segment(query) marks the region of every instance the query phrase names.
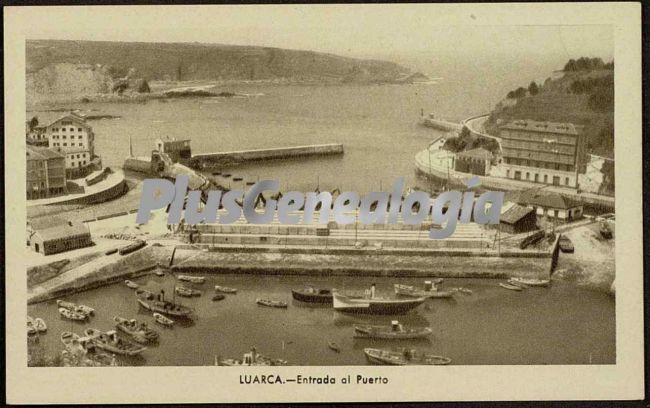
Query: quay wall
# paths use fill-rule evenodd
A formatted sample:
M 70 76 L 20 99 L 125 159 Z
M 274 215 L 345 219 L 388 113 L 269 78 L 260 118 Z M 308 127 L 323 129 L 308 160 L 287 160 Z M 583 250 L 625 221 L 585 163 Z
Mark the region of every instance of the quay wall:
M 124 162 L 123 167 L 124 170 L 128 170 L 143 173 L 149 174 L 152 172 L 151 167 L 151 159 L 147 157 L 127 157 Z
M 194 154 L 191 160 L 194 166 L 207 166 L 230 165 L 250 161 L 273 160 L 277 159 L 294 158 L 319 155 L 338 155 L 344 153 L 343 144 L 319 144 L 321 145 L 298 146 L 292 147 L 250 150 L 215 153 Z

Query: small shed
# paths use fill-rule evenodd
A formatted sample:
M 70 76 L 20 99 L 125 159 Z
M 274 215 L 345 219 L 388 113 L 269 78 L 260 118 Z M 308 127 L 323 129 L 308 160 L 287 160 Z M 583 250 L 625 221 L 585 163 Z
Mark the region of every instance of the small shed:
M 28 245 L 36 252 L 45 255 L 49 255 L 57 253 L 85 247 L 93 245 L 90 232 L 87 226 L 82 223 L 75 220 L 63 220 L 59 218 L 51 218 L 39 221 L 29 221 L 27 227 Z
M 525 206 L 519 205 L 515 203 L 507 202 L 509 203 L 504 203 L 500 217 L 500 227 L 501 231 L 513 234 L 528 232 L 537 229 L 537 218 L 534 210 Z

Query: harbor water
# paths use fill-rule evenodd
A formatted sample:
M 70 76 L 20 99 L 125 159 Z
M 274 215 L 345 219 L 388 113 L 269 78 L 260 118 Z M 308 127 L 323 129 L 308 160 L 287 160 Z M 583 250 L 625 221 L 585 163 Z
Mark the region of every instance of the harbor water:
M 341 290 L 361 291 L 376 283 L 378 295 L 392 295 L 393 283 L 402 283 L 423 286 L 423 279 L 336 277 L 291 277 L 236 275 L 208 275 L 205 284 L 181 284 L 205 291 L 201 297 L 175 299 L 195 309 L 196 318 L 190 323 L 179 322 L 171 329 L 155 324 L 150 313 L 137 304 L 133 290 L 121 283 L 72 295 L 65 299 L 96 308 L 95 316 L 83 323 L 68 321 L 59 316 L 55 301 L 28 306 L 29 316 L 45 318 L 49 332 L 40 336 L 38 344 L 48 356 L 56 356 L 63 348 L 59 333 L 70 330 L 79 334 L 90 327 L 106 330 L 114 329 L 113 316 L 119 316 L 146 322 L 160 333 L 160 341 L 135 357 L 117 357 L 124 365 L 177 366 L 213 365 L 216 355 L 229 358 L 239 358 L 252 347 L 267 356 L 285 359 L 292 365 L 354 365 L 367 364 L 362 350 L 367 347 L 390 348 L 412 347 L 429 353 L 449 357 L 454 365 L 536 364 L 615 364 L 615 302 L 608 294 L 583 289 L 569 282 L 557 280 L 548 288 L 529 288 L 521 292 L 510 291 L 498 286 L 498 279 L 445 279 L 440 288 L 466 287 L 472 290 L 472 295 L 458 293 L 453 299 L 428 299 L 425 304 L 402 316 L 372 316 L 345 314 L 333 310 L 331 306 L 302 303 L 292 299 L 291 290 L 309 284 L 319 287 L 335 287 Z M 353 338 L 353 324 L 390 324 L 393 319 L 414 327 L 430 326 L 434 332 L 427 340 L 377 340 Z M 155 293 L 163 289 L 171 299 L 174 285 L 180 283 L 172 276 L 149 275 L 135 280 L 143 288 Z M 211 300 L 215 284 L 239 288 L 238 293 L 216 302 Z M 290 303 L 287 309 L 268 308 L 255 304 L 257 298 L 277 299 Z M 340 354 L 330 350 L 327 345 L 331 340 L 341 347 Z

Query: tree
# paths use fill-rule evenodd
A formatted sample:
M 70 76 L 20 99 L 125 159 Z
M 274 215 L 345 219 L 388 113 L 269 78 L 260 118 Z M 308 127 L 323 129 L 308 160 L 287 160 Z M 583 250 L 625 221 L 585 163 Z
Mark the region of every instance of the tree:
M 38 126 L 39 123 L 38 118 L 39 117 L 35 116 L 29 121 L 29 129 L 30 131 L 34 130 L 35 127 Z
M 534 95 L 538 94 L 539 90 L 539 88 L 537 84 L 533 81 L 529 84 L 528 89 L 528 93 L 529 91 L 530 95 Z

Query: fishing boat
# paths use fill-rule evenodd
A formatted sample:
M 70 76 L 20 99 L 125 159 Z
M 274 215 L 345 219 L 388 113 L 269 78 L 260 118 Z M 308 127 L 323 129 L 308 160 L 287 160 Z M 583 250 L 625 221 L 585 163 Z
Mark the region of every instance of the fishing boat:
M 85 314 L 71 310 L 65 308 L 59 307 L 58 310 L 60 315 L 68 319 L 81 321 L 86 319 L 88 317 Z
M 136 299 L 139 304 L 145 309 L 150 311 L 159 313 L 170 316 L 182 318 L 187 318 L 191 317 L 192 309 L 188 307 L 172 302 L 166 301 L 162 293 L 161 293 L 157 299 L 151 301 L 147 301 L 142 299 Z
M 201 284 L 205 282 L 205 277 L 198 276 L 178 275 L 177 279 L 179 280 L 188 282 L 193 283 Z
M 128 287 L 132 289 L 138 289 L 139 287 L 139 285 L 138 284 L 134 282 L 129 280 L 125 280 L 124 282 L 126 285 Z
M 134 252 L 142 248 L 147 245 L 146 241 L 142 240 L 137 240 L 132 243 L 121 248 L 118 251 L 120 255 L 126 255 L 130 253 Z
M 266 299 L 258 298 L 257 300 L 256 298 L 256 303 L 263 306 L 278 308 L 287 308 L 288 304 L 285 302 L 277 300 Z
M 507 283 L 501 283 L 503 282 L 499 283 L 499 286 L 503 287 L 503 288 L 515 291 L 522 291 L 523 289 L 522 287 Z
M 458 287 L 460 288 L 455 288 L 455 291 L 468 295 L 474 294 L 472 293 L 474 292 L 470 289 L 462 287 Z
M 392 299 L 375 297 L 375 284 L 372 284 L 369 294 L 361 296 L 351 295 L 346 295 L 333 290 L 333 305 L 334 309 L 341 312 L 352 313 L 381 314 L 402 314 L 406 313 L 422 304 L 427 299 L 423 297 L 411 299 Z
M 329 342 L 328 343 L 328 348 L 329 348 L 334 351 L 338 353 L 340 353 L 340 348 L 337 343 L 331 341 Z
M 224 300 L 226 296 L 222 294 L 216 294 L 212 296 L 212 301 L 217 301 Z
M 132 343 L 119 337 L 114 329 L 103 333 L 100 329 L 88 328 L 83 332 L 95 345 L 96 347 L 109 352 L 122 355 L 134 356 L 147 349 L 146 347 Z
M 197 290 L 189 288 L 182 286 L 176 286 L 175 289 L 175 293 L 179 295 L 179 296 L 188 297 L 200 296 L 203 293 L 199 290 Z
M 26 320 L 27 330 L 27 334 L 30 335 L 34 335 L 38 333 L 38 331 L 36 327 L 34 319 L 29 316 L 27 316 L 27 322 Z
M 411 339 L 424 338 L 431 335 L 433 331 L 430 327 L 418 328 L 406 328 L 396 320 L 393 320 L 390 326 L 374 325 L 354 325 L 354 337 L 357 338 L 392 339 Z
M 140 289 L 136 289 L 135 292 L 136 296 L 137 296 L 143 299 L 150 300 L 154 299 L 154 294 L 146 290 L 142 289 L 138 288 Z
M 611 239 L 613 235 L 612 231 L 607 221 L 601 221 L 599 231 L 602 237 L 606 239 Z
M 511 285 L 517 286 L 523 288 L 521 289 L 525 289 L 529 288 L 529 286 L 525 284 L 512 279 L 509 279 L 507 283 Z
M 510 281 L 524 284 L 528 286 L 546 287 L 550 284 L 550 280 L 537 279 L 525 278 L 518 277 L 514 277 L 510 279 Z
M 129 335 L 138 342 L 143 343 L 154 341 L 158 339 L 159 335 L 156 331 L 148 327 L 148 325 L 144 322 L 138 323 L 136 319 L 128 319 L 117 316 L 113 318 L 117 329 Z
M 292 289 L 292 297 L 296 300 L 303 302 L 312 303 L 333 303 L 333 295 L 331 289 L 327 289 L 310 287 L 307 287 L 302 289 Z
M 154 311 L 153 316 L 156 322 L 160 324 L 168 327 L 173 326 L 175 322 L 172 320 L 159 313 L 155 312 Z
M 89 339 L 85 337 L 81 337 L 75 333 L 65 331 L 60 334 L 61 341 L 67 350 L 74 354 L 85 354 L 89 351 L 94 350 L 94 345 Z
M 68 309 L 69 310 L 84 314 L 88 316 L 93 315 L 95 311 L 94 308 L 84 305 L 78 305 L 71 302 L 61 300 L 57 300 L 57 306 Z
M 569 238 L 564 235 L 561 235 L 558 242 L 559 247 L 562 252 L 567 253 L 573 253 L 575 249 L 572 242 Z
M 365 348 L 364 353 L 368 361 L 373 364 L 384 365 L 447 365 L 451 363 L 451 359 L 446 357 L 434 355 L 429 355 L 421 353 L 413 349 L 405 349 L 401 351 L 396 351 L 371 348 Z
M 234 359 L 224 359 L 219 356 L 215 356 L 215 365 L 220 366 L 282 366 L 287 365 L 287 361 L 280 359 L 274 359 L 258 354 L 255 348 L 252 348 L 250 352 L 244 354 L 242 360 Z
M 47 331 L 47 326 L 45 322 L 42 318 L 36 318 L 34 321 L 34 326 L 36 330 L 40 333 L 43 333 Z
M 237 293 L 238 290 L 235 288 L 225 286 L 215 285 L 214 290 L 215 288 L 215 291 L 223 293 L 233 294 Z
M 394 284 L 394 291 L 396 295 L 401 296 L 415 297 L 436 298 L 449 298 L 455 295 L 456 291 L 452 290 L 442 291 L 437 288 L 431 281 L 424 281 L 424 289 L 421 290 L 417 289 L 413 286 L 401 284 Z

